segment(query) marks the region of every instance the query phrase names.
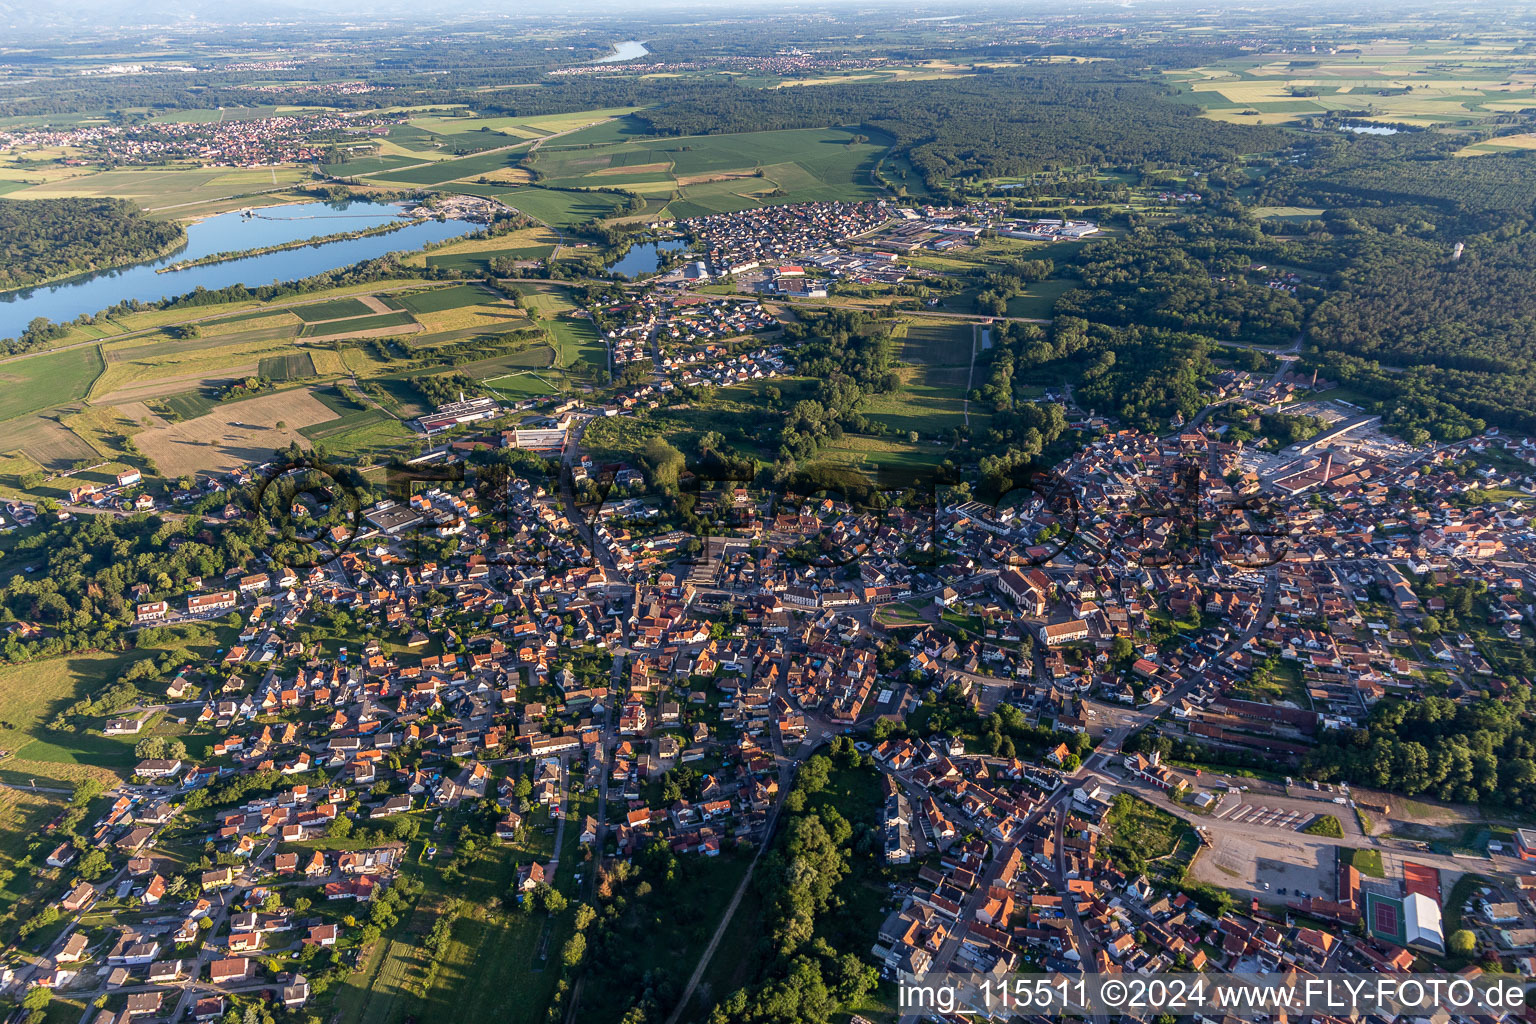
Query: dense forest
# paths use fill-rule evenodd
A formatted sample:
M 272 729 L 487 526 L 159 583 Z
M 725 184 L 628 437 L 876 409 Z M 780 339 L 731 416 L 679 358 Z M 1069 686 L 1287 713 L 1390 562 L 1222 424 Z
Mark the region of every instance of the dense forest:
M 1517 373 L 1532 366 L 1536 352 L 1536 235 L 1525 234 L 1506 240 L 1480 240 L 1469 243 L 1459 259 L 1446 244 L 1415 243 L 1396 246 L 1391 259 L 1372 261 L 1343 272 L 1333 293 L 1318 307 L 1311 323 L 1311 336 L 1318 344 L 1396 365 L 1426 363 L 1448 368 L 1497 373 Z
M 758 90 L 726 86 L 681 97 L 638 115 L 661 135 L 713 134 L 833 125 L 863 125 L 891 136 L 930 185 L 965 176 L 1006 176 L 1080 165 L 1131 165 L 1154 162 L 1201 166 L 1228 161 L 1238 154 L 1283 150 L 1291 139 L 1280 129 L 1231 125 L 1201 118 L 1195 108 L 1170 102 L 1161 88 L 1111 71 L 1055 68 L 1048 71 L 997 71 L 964 79 L 884 84 L 822 85 L 814 89 Z
M 130 201 L 119 199 L 62 198 L 15 201 L 0 200 L 0 290 L 12 289 L 85 272 L 126 264 L 160 254 L 187 239 L 181 224 L 149 219 Z
M 1414 703 L 1391 701 L 1376 705 L 1365 728 L 1330 736 L 1306 759 L 1304 770 L 1311 778 L 1340 779 L 1409 796 L 1426 795 L 1447 801 L 1492 803 L 1528 812 L 1536 805 L 1536 732 L 1526 711 L 1531 697 L 1528 687 L 1516 687 L 1499 699 L 1463 705 L 1444 697 L 1429 697 Z
M 1142 228 L 1128 235 L 1087 244 L 1077 262 L 1076 271 L 1083 285 L 1059 299 L 1055 313 L 1119 326 L 1146 325 L 1200 333 L 1218 339 L 1281 345 L 1290 343 L 1302 329 L 1311 288 L 1299 295 L 1267 287 L 1263 275 L 1250 276 L 1248 268 L 1279 257 L 1279 246 L 1250 224 L 1206 218 L 1155 228 Z

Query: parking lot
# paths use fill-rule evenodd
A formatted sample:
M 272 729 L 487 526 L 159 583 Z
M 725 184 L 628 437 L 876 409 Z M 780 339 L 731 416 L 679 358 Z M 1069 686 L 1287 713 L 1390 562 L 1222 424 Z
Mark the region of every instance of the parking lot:
M 1218 810 L 1211 816 L 1217 819 L 1237 823 L 1287 830 L 1299 830 L 1317 816 L 1315 812 L 1306 811 L 1256 804 L 1239 800 L 1227 807 Z

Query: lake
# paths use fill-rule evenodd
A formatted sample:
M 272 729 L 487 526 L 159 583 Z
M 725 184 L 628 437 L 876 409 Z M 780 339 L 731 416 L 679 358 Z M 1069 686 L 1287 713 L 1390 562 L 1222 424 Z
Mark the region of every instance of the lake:
M 591 63 L 612 63 L 630 60 L 648 55 L 650 52 L 642 42 L 633 40 L 613 44 L 614 53 L 606 57 L 597 59 Z
M 1398 134 L 1403 130 L 1394 127 L 1375 125 L 1342 125 L 1341 130 L 1359 134 L 1379 136 L 1385 136 Z
M 217 215 L 187 226 L 188 242 L 182 249 L 159 259 L 0 295 L 0 337 L 17 337 L 36 316 L 65 323 L 82 314 L 95 313 L 128 299 L 150 302 L 203 288 L 216 289 L 242 283 L 250 287 L 300 279 L 382 255 L 468 234 L 483 227 L 467 220 L 427 221 L 385 234 L 334 242 L 162 273 L 156 268 L 223 252 L 242 251 L 385 225 L 399 219 L 400 205 L 356 201 L 348 203 L 305 203 Z
M 608 269 L 632 278 L 657 271 L 662 263 L 663 254 L 681 251 L 687 248 L 687 242 L 683 240 L 638 243 L 631 245 L 624 255 L 610 265 Z

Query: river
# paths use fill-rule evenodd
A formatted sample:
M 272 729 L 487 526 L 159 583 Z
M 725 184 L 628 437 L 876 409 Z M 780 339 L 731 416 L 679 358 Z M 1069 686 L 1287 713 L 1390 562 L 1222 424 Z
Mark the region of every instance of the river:
M 241 212 L 224 213 L 187 226 L 188 243 L 179 250 L 159 259 L 0 295 L 0 338 L 18 336 L 35 317 L 63 323 L 131 299 L 147 302 L 184 294 L 200 287 L 216 289 L 240 283 L 250 286 L 301 279 L 394 251 L 416 249 L 426 244 L 465 235 L 482 227 L 467 220 L 427 221 L 389 233 L 298 248 L 157 274 L 157 267 L 223 252 L 242 251 L 379 226 L 399 220 L 399 205 L 356 201 L 343 204 L 316 202 L 258 209 L 250 217 Z
M 633 40 L 614 43 L 614 53 L 606 57 L 597 59 L 591 63 L 615 63 L 634 59 L 648 55 L 650 52 L 642 42 Z

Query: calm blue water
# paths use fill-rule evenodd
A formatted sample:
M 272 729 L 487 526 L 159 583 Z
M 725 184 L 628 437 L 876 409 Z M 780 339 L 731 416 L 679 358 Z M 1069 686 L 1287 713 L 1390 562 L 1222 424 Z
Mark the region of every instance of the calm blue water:
M 188 226 L 188 244 L 181 250 L 161 259 L 17 292 L 0 294 L 0 337 L 16 337 L 36 316 L 63 323 L 131 298 L 148 302 L 189 292 L 200 286 L 213 290 L 241 282 L 250 287 L 302 278 L 349 265 L 392 251 L 407 250 L 476 231 L 481 225 L 461 220 L 429 221 L 383 235 L 341 241 L 158 274 L 155 268 L 222 252 L 246 250 L 382 225 L 398 219 L 399 206 L 366 202 L 335 204 L 319 202 L 261 209 L 249 218 L 237 212 L 219 215 Z
M 625 61 L 648 55 L 649 51 L 641 41 L 630 40 L 614 44 L 614 53 L 606 57 L 593 61 L 593 63 L 609 63 Z
M 1358 134 L 1385 136 L 1401 133 L 1401 129 L 1387 126 L 1369 125 L 1342 125 L 1342 130 Z
M 662 254 L 680 251 L 687 248 L 687 243 L 681 239 L 670 241 L 650 242 L 633 244 L 621 258 L 609 265 L 609 269 L 631 278 L 658 270 L 662 261 Z

